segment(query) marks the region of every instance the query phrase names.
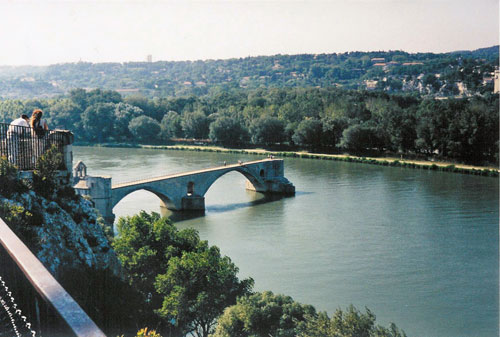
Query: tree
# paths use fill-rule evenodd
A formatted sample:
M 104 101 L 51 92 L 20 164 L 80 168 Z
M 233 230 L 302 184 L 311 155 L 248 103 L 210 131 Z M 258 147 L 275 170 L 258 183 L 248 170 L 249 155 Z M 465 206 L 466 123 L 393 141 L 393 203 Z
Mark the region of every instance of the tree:
M 215 332 L 214 337 L 251 337 L 255 336 L 264 337 L 270 336 L 281 337 L 295 337 L 301 332 L 305 325 L 307 319 L 316 315 L 314 307 L 309 305 L 303 305 L 294 301 L 291 297 L 283 295 L 274 295 L 270 290 L 262 293 L 258 293 L 240 298 L 235 305 L 228 307 L 220 318 Z
M 371 111 L 372 119 L 376 124 L 378 129 L 383 131 L 378 133 L 378 135 L 384 147 L 393 150 L 399 150 L 406 151 L 414 148 L 414 142 L 416 138 L 416 131 L 415 110 L 413 106 L 403 110 L 395 100 L 380 97 L 373 99 L 367 99 L 366 106 Z
M 124 98 L 124 102 L 128 104 L 136 107 L 142 110 L 144 114 L 152 118 L 160 120 L 160 116 L 157 116 L 157 107 L 155 106 L 154 101 L 140 95 L 132 95 Z
M 164 328 L 171 328 L 184 337 L 187 333 L 206 337 L 211 332 L 216 319 L 226 306 L 234 304 L 237 297 L 248 294 L 254 284 L 252 279 L 239 280 L 236 276 L 238 269 L 228 257 L 221 257 L 218 247 L 209 247 L 207 242 L 200 240 L 197 232 L 193 229 L 177 230 L 170 220 L 154 212 L 150 214 L 143 211 L 133 217 L 123 217 L 118 220 L 118 234 L 113 243 L 113 247 L 125 270 L 128 281 L 144 298 L 143 316 L 151 318 L 154 312 L 161 318 Z
M 154 119 L 148 116 L 142 115 L 143 116 L 136 117 L 131 120 L 128 127 L 133 136 L 137 139 L 141 141 L 150 142 L 156 140 L 161 130 L 160 124 Z
M 129 124 L 131 120 L 142 115 L 143 115 L 143 111 L 139 108 L 135 106 L 125 103 L 117 103 L 114 112 L 115 119 L 113 131 L 113 135 L 115 140 L 127 140 L 133 137 L 133 136 L 129 128 Z
M 169 139 L 175 137 L 182 137 L 183 133 L 182 126 L 181 121 L 182 123 L 182 117 L 176 112 L 171 110 L 166 114 L 164 115 L 161 121 L 161 135 L 162 139 Z
M 122 265 L 126 271 L 126 277 L 131 285 L 141 293 L 144 299 L 144 310 L 150 314 L 161 305 L 162 299 L 156 292 L 154 284 L 157 275 L 164 273 L 167 269 L 170 258 L 180 255 L 184 252 L 196 251 L 205 249 L 207 243 L 200 241 L 198 234 L 195 230 L 189 229 L 178 231 L 168 218 L 162 217 L 153 211 L 150 215 L 142 210 L 139 214 L 129 217 L 122 217 L 118 219 L 117 227 L 118 233 L 113 242 L 113 247 Z
M 24 104 L 19 100 L 3 100 L 1 101 L 0 102 L 0 121 L 3 122 L 10 122 L 15 119 L 20 117 L 22 115 L 21 114 L 25 113 L 24 108 Z
M 349 122 L 347 118 L 343 117 L 336 117 L 334 118 L 326 117 L 321 119 L 322 125 L 322 130 L 323 138 L 322 143 L 327 146 L 337 147 L 340 142 L 342 136 L 342 132 L 347 128 Z
M 79 105 L 75 104 L 72 100 L 66 98 L 58 101 L 50 107 L 50 118 L 48 122 L 52 130 L 57 128 L 76 131 L 78 128 L 78 126 L 81 120 L 81 116 L 82 110 Z
M 90 106 L 82 113 L 82 126 L 89 140 L 93 141 L 102 142 L 108 139 L 112 135 L 114 123 L 115 104 L 111 103 L 98 103 Z
M 351 304 L 345 312 L 338 308 L 330 319 L 326 313 L 322 312 L 315 316 L 308 316 L 306 325 L 302 332 L 297 336 L 302 337 L 406 337 L 405 331 L 400 330 L 393 322 L 388 329 L 379 325 L 375 326 L 376 316 L 366 307 L 366 313 L 362 313 Z
M 18 180 L 18 172 L 17 167 L 10 163 L 5 156 L 0 156 L 0 195 L 8 198 L 12 195 L 16 193 L 23 193 L 28 189 L 19 178 Z
M 346 149 L 351 151 L 358 152 L 363 151 L 369 149 L 377 149 L 382 150 L 384 143 L 384 138 L 379 135 L 383 134 L 383 130 L 379 129 L 371 123 L 364 123 L 362 124 L 358 124 L 352 125 L 343 131 L 343 135 L 341 141 L 340 146 Z
M 87 92 L 87 101 L 88 105 L 94 105 L 100 103 L 114 103 L 116 104 L 122 102 L 122 98 L 120 94 L 117 91 L 109 90 L 94 89 Z
M 322 134 L 322 125 L 320 120 L 314 119 L 306 119 L 300 122 L 292 137 L 294 143 L 301 146 L 313 148 L 317 148 L 321 146 Z
M 226 146 L 236 145 L 236 146 L 240 145 L 245 142 L 248 138 L 248 133 L 247 131 L 236 118 L 228 116 L 219 116 L 215 121 L 210 124 L 210 128 L 209 137 L 213 142 L 220 143 Z
M 95 105 L 99 103 L 118 103 L 122 101 L 121 95 L 117 91 L 96 89 L 87 92 L 85 89 L 77 89 L 72 89 L 70 92 L 70 98 L 74 103 L 80 107 L 82 111 L 86 110 L 90 106 Z
M 417 116 L 417 138 L 416 145 L 419 150 L 428 153 L 433 153 L 436 151 L 443 156 L 448 156 L 449 132 L 448 128 L 450 122 L 454 117 L 454 112 L 449 107 L 450 102 L 437 101 L 428 99 L 423 101 L 418 105 Z
M 498 106 L 490 108 L 482 99 L 477 98 L 466 102 L 451 102 L 451 109 L 454 113 L 454 118 L 449 121 L 448 127 L 449 139 L 447 147 L 449 155 L 455 158 L 459 158 L 467 162 L 479 164 L 485 157 L 490 159 L 494 157 L 495 151 L 499 149 L 495 144 L 498 139 Z
M 282 143 L 285 139 L 285 127 L 283 122 L 277 118 L 269 116 L 263 116 L 253 121 L 250 128 L 252 137 L 252 142 L 256 144 L 260 144 L 271 145 L 278 143 Z
M 155 287 L 159 294 L 163 295 L 163 305 L 158 311 L 159 315 L 172 322 L 182 330 L 184 335 L 189 333 L 199 337 L 206 337 L 213 332 L 216 320 L 227 306 L 235 304 L 237 297 L 249 294 L 254 282 L 251 278 L 240 281 L 237 277 L 238 269 L 227 256 L 221 257 L 219 249 L 214 246 L 199 252 L 185 252 L 179 257 L 170 259 L 166 273 L 158 276 L 156 280 Z
M 181 124 L 186 137 L 199 139 L 203 139 L 207 137 L 209 130 L 209 121 L 205 115 L 202 111 L 196 111 L 192 112 L 185 112 Z

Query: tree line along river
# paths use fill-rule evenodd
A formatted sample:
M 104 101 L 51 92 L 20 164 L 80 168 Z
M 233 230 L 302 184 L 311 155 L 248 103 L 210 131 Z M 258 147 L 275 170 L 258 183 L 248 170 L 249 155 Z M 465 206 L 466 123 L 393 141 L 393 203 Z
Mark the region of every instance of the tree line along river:
M 237 172 L 227 174 L 216 181 L 205 196 L 206 211 L 204 216 L 190 218 L 177 214 L 169 214 L 179 228 L 192 227 L 199 231 L 200 237 L 221 248 L 221 252 L 231 258 L 240 269 L 240 278 L 250 276 L 254 278 L 256 291 L 268 290 L 292 296 L 296 301 L 314 305 L 317 309 L 331 313 L 352 303 L 361 310 L 366 306 L 376 314 L 378 323 L 384 325 L 394 322 L 411 336 L 497 336 L 499 332 L 498 292 L 499 288 L 499 190 L 497 178 L 341 162 L 290 158 L 285 158 L 285 175 L 296 187 L 296 196 L 289 198 L 268 199 L 261 194 L 245 190 L 245 178 Z M 257 156 L 234 154 L 91 147 L 74 147 L 74 162 L 84 160 L 90 175 L 112 175 L 114 183 L 210 167 L 238 161 L 257 160 Z M 133 215 L 141 210 L 160 212 L 159 199 L 150 192 L 137 191 L 124 198 L 114 209 L 116 216 Z

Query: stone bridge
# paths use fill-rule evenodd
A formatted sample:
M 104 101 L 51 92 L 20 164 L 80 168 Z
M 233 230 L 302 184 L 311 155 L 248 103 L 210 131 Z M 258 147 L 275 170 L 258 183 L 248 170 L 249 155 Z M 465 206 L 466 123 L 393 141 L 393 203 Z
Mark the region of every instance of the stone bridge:
M 178 211 L 203 211 L 205 207 L 205 200 L 204 196 L 214 182 L 219 178 L 227 173 L 234 171 L 241 173 L 247 180 L 246 185 L 247 189 L 265 193 L 292 195 L 295 193 L 295 187 L 284 176 L 284 163 L 282 159 L 269 159 L 234 164 L 194 171 L 112 185 L 110 177 L 92 177 L 84 175 L 78 177 L 78 172 L 75 171 L 74 175 L 78 181 L 74 188 L 81 194 L 91 196 L 97 208 L 108 222 L 112 223 L 114 219 L 113 207 L 129 194 L 138 190 L 147 190 L 158 196 L 161 201 L 160 206 L 168 209 Z M 75 168 L 84 163 L 78 163 Z

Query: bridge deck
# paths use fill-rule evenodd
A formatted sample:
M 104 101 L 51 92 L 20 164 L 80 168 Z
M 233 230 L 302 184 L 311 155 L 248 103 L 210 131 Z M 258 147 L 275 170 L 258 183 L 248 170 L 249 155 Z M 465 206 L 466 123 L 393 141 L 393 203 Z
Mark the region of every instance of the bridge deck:
M 249 165 L 256 164 L 268 161 L 282 161 L 282 159 L 278 159 L 266 158 L 267 159 L 258 160 L 254 161 L 231 164 L 215 167 L 204 169 L 187 172 L 180 173 L 176 173 L 168 175 L 161 176 L 144 179 L 137 180 L 123 183 L 120 183 L 112 185 L 112 189 L 116 189 L 140 184 L 158 181 L 173 178 L 209 172 L 239 167 L 244 167 Z

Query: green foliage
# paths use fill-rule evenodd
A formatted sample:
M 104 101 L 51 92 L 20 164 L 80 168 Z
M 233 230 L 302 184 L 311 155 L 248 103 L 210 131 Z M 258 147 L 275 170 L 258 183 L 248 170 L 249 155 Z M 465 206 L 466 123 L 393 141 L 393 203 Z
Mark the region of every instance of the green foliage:
M 375 325 L 376 317 L 367 307 L 365 313 L 361 312 L 352 305 L 350 305 L 345 312 L 338 308 L 330 319 L 326 313 L 320 313 L 316 316 L 309 316 L 304 329 L 299 335 L 301 337 L 406 337 L 405 331 L 400 331 L 395 324 L 391 323 L 389 329 Z
M 56 146 L 52 145 L 49 149 L 44 152 L 37 160 L 36 167 L 33 173 L 33 187 L 34 191 L 49 199 L 53 199 L 54 194 L 59 187 L 56 177 L 58 170 L 63 169 L 63 159 L 62 155 Z
M 236 297 L 246 294 L 254 283 L 251 279 L 240 281 L 236 276 L 238 270 L 228 257 L 221 257 L 217 247 L 209 247 L 206 241 L 200 241 L 198 233 L 191 229 L 178 231 L 167 218 L 161 217 L 156 213 L 141 212 L 133 217 L 119 218 L 118 223 L 118 234 L 113 243 L 113 247 L 126 271 L 129 284 L 141 294 L 145 302 L 142 308 L 152 316 L 154 308 L 163 322 L 164 326 L 170 326 L 180 333 L 194 332 L 201 336 L 208 336 L 216 319 L 222 312 L 225 307 L 236 302 Z
M 113 242 L 113 246 L 123 266 L 127 271 L 129 282 L 146 298 L 155 298 L 157 303 L 151 304 L 159 306 L 160 301 L 155 297 L 151 297 L 156 293 L 153 282 L 158 274 L 164 273 L 167 268 L 170 258 L 181 254 L 183 250 L 190 251 L 195 250 L 198 245 L 202 244 L 199 239 L 198 234 L 192 230 L 185 230 L 178 232 L 174 225 L 167 219 L 154 212 L 150 214 L 143 211 L 132 217 L 120 217 L 117 224 L 118 234 Z
M 114 117 L 115 117 L 113 129 L 113 139 L 123 141 L 130 140 L 134 137 L 129 129 L 129 124 L 131 120 L 144 114 L 143 110 L 135 106 L 125 103 L 119 103 L 115 105 Z
M 395 324 L 391 323 L 389 328 L 374 325 L 377 317 L 367 308 L 365 314 L 351 305 L 344 311 L 338 308 L 330 319 L 325 311 L 316 313 L 314 307 L 296 302 L 289 296 L 275 295 L 269 292 L 255 294 L 238 299 L 237 304 L 227 308 L 219 319 L 214 337 L 265 337 L 269 336 L 286 337 L 406 337 L 404 331 L 399 330 Z
M 75 130 L 80 123 L 81 115 L 83 111 L 80 106 L 75 103 L 69 98 L 64 98 L 51 105 L 49 111 L 49 124 L 52 129 L 58 129 Z
M 375 126 L 371 123 L 364 123 L 362 124 L 357 124 L 350 126 L 343 131 L 343 135 L 340 146 L 354 152 L 360 152 L 365 150 L 376 149 L 382 150 L 385 143 L 383 138 L 384 134 L 384 130 Z
M 294 301 L 291 297 L 283 295 L 276 295 L 268 291 L 239 298 L 236 304 L 226 309 L 219 320 L 214 337 L 265 337 L 269 336 L 284 337 L 295 337 L 303 330 L 307 321 L 308 317 L 314 317 L 316 314 L 314 307 L 307 305 L 303 305 Z
M 36 250 L 39 244 L 37 237 L 34 233 L 35 227 L 40 226 L 44 220 L 39 209 L 35 208 L 33 210 L 29 210 L 20 205 L 7 201 L 0 201 L 0 216 L 19 237 L 30 247 Z
M 177 325 L 183 329 L 183 334 L 193 332 L 200 337 L 207 337 L 212 331 L 217 318 L 227 306 L 236 303 L 237 297 L 248 294 L 253 284 L 252 278 L 241 281 L 236 277 L 238 269 L 228 257 L 221 257 L 218 247 L 211 247 L 199 252 L 184 252 L 181 257 L 175 257 L 170 260 L 165 274 L 158 275 L 155 284 L 158 293 L 164 296 L 162 307 L 157 311 L 161 316 L 169 320 L 174 319 Z
M 181 123 L 182 119 L 180 115 L 176 112 L 172 110 L 165 114 L 161 121 L 161 135 L 162 139 L 167 139 L 177 137 L 183 137 L 183 132 Z
M 333 87 L 311 88 L 306 80 L 303 88 L 214 89 L 201 96 L 169 97 L 150 99 L 144 96 L 130 96 L 125 99 L 126 103 L 120 102 L 121 96 L 116 92 L 72 90 L 69 97 L 50 100 L 14 100 L 0 101 L 0 110 L 10 108 L 21 111 L 33 106 L 44 106 L 49 113 L 49 124 L 69 128 L 73 125 L 77 140 L 92 142 L 135 142 L 159 139 L 168 140 L 172 137 L 206 139 L 211 131 L 211 139 L 227 146 L 246 145 L 250 138 L 253 144 L 273 146 L 278 142 L 283 149 L 295 146 L 300 148 L 336 152 L 341 148 L 348 151 L 392 152 L 419 155 L 484 165 L 498 162 L 498 133 L 499 95 L 486 92 L 480 96 L 458 99 L 437 100 L 432 96 L 421 97 L 415 94 L 396 94 L 392 91 L 383 92 L 341 89 Z M 348 55 L 349 64 L 371 67 L 371 61 L 360 55 Z M 477 73 L 479 64 L 464 61 L 466 68 Z M 405 78 L 405 86 L 416 81 L 416 76 Z M 426 78 L 429 83 L 425 90 L 431 90 L 433 75 Z M 383 88 L 390 88 L 395 80 L 388 80 Z M 450 77 L 460 81 L 461 72 Z M 322 73 L 322 65 L 313 72 Z M 5 116 L 10 121 L 10 113 L 5 110 Z M 129 127 L 133 119 L 134 134 Z M 450 62 L 458 64 L 455 59 L 446 59 Z M 161 134 L 157 137 L 159 121 Z M 409 56 L 397 53 L 391 56 Z M 439 91 L 447 90 L 445 85 Z M 422 55 L 423 59 L 432 55 Z M 421 68 L 415 74 L 420 75 Z M 328 76 L 329 70 L 323 76 Z
M 285 141 L 285 127 L 283 121 L 277 118 L 269 116 L 264 116 L 253 120 L 250 128 L 252 136 L 251 138 L 253 143 L 258 144 L 272 145 L 277 143 L 281 143 Z
M 17 178 L 18 171 L 16 167 L 8 161 L 6 157 L 0 156 L 0 195 L 7 197 L 9 197 L 16 193 L 22 193 L 27 191 L 27 186 L 21 181 Z
M 144 115 L 136 117 L 131 120 L 128 127 L 133 136 L 137 139 L 144 142 L 150 142 L 156 140 L 161 130 L 160 124 L 152 118 Z
M 115 103 L 97 103 L 87 107 L 84 111 L 81 117 L 83 128 L 88 139 L 96 142 L 101 143 L 110 137 L 113 132 L 114 123 Z
M 294 143 L 305 147 L 318 148 L 321 146 L 322 136 L 322 130 L 323 128 L 320 120 L 314 119 L 305 119 L 301 122 L 300 122 L 292 137 Z
M 185 135 L 187 138 L 204 139 L 208 136 L 209 128 L 209 120 L 202 111 L 195 111 L 193 112 L 188 112 L 184 114 L 181 124 Z
M 148 328 L 144 328 L 140 330 L 137 333 L 136 337 L 162 337 L 161 335 L 154 330 L 149 330 L 148 332 Z
M 228 146 L 235 145 L 237 146 L 243 144 L 246 139 L 248 139 L 248 132 L 235 117 L 221 116 L 214 121 L 210 124 L 210 128 L 209 137 L 213 142 Z
M 342 138 L 343 131 L 347 128 L 349 124 L 349 120 L 345 117 L 341 116 L 331 117 L 327 116 L 327 117 L 322 118 L 321 123 L 322 121 L 322 143 L 326 146 L 335 147 L 339 146 L 339 144 Z

